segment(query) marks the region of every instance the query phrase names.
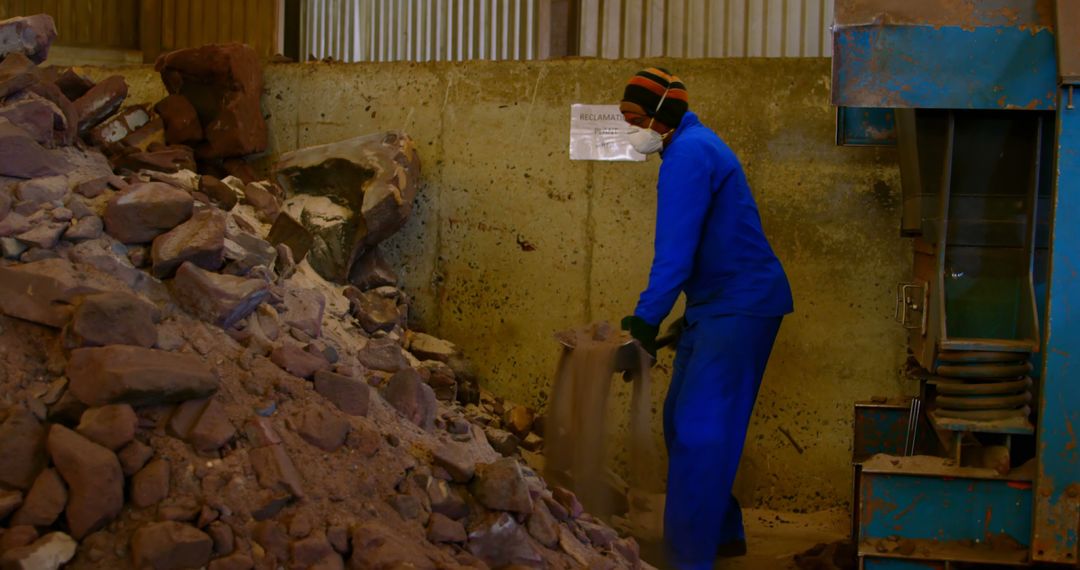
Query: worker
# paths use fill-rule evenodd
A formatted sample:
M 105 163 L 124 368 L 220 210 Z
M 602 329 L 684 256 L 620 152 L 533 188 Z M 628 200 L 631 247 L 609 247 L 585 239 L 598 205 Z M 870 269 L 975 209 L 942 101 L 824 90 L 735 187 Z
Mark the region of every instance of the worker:
M 655 357 L 659 327 L 682 292 L 686 297 L 683 331 L 677 343 L 673 374 L 664 405 L 663 428 L 669 459 L 664 527 L 665 547 L 670 564 L 679 569 L 711 568 L 717 556 L 743 555 L 746 551 L 741 507 L 731 493 L 755 399 L 783 316 L 794 311 L 788 280 L 764 233 L 756 204 L 736 154 L 689 109 L 687 88 L 678 78 L 662 68 L 649 68 L 636 73 L 626 86 L 619 109 L 630 126 L 627 137 L 634 148 L 645 155 L 660 153 L 654 256 L 646 289 L 641 294 L 633 315 L 622 320 L 622 326 Z

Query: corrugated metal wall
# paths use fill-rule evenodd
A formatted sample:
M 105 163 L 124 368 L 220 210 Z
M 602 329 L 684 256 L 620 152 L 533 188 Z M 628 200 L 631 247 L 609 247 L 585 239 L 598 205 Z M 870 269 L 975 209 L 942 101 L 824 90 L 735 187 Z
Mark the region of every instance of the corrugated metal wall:
M 139 49 L 139 35 L 138 20 L 139 8 L 137 0 L 0 0 L 0 20 L 12 17 L 46 13 L 52 16 L 56 24 L 58 33 L 57 44 L 62 45 L 135 50 Z
M 830 26 L 833 18 L 833 0 L 581 0 L 580 55 L 609 58 L 666 57 L 807 57 L 831 56 Z
M 332 58 L 341 61 L 428 61 L 482 59 L 534 59 L 538 57 L 538 19 L 541 0 L 305 0 L 301 8 L 301 54 L 304 59 Z
M 303 0 L 301 11 L 301 54 L 304 59 L 332 58 L 343 61 L 420 61 L 478 59 L 544 59 L 558 39 L 553 36 L 568 27 L 551 21 L 553 0 Z M 577 55 L 610 58 L 663 57 L 805 57 L 832 56 L 829 28 L 833 18 L 833 0 L 577 0 L 570 3 L 575 12 Z

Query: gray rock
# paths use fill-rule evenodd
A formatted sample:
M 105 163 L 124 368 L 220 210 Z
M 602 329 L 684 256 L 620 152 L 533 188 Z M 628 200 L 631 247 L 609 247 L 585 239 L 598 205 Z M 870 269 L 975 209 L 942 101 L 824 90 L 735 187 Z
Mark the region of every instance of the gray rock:
M 35 63 L 41 64 L 47 59 L 50 46 L 57 36 L 57 30 L 52 17 L 46 14 L 39 14 L 30 16 L 10 18 L 0 22 L 0 58 L 15 54 L 22 54 Z
M 467 547 L 469 552 L 493 568 L 498 568 L 514 565 L 529 567 L 543 567 L 543 558 L 530 541 L 528 534 L 508 513 L 493 514 L 475 522 L 470 528 Z
M 420 163 L 412 140 L 402 132 L 387 132 L 299 150 L 283 154 L 274 169 L 275 176 L 290 197 L 305 196 L 304 200 L 299 201 L 299 220 L 315 238 L 308 258 L 314 269 L 330 281 L 345 282 L 355 261 L 366 249 L 378 244 L 398 230 L 409 216 L 418 186 Z
M 154 238 L 151 253 L 153 265 L 152 272 L 158 278 L 168 277 L 183 263 L 188 262 L 203 269 L 214 271 L 220 269 L 224 262 L 225 233 L 226 215 L 216 208 L 206 208 L 193 215 L 190 219 L 167 232 Z
M 175 277 L 170 283 L 170 288 L 176 300 L 185 310 L 201 319 L 224 328 L 229 328 L 252 313 L 269 295 L 269 285 L 263 279 L 214 274 L 185 261 L 178 269 Z
M 192 216 L 194 201 L 190 194 L 169 184 L 158 182 L 150 182 L 135 185 L 112 198 L 106 205 L 104 216 L 105 231 L 123 243 L 147 243 L 182 223 Z

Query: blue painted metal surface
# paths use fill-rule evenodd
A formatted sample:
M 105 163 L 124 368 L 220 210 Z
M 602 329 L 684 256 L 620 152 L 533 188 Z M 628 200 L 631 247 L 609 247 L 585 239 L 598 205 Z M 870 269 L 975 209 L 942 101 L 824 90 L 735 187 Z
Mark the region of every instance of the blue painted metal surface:
M 1036 480 L 1035 529 L 1033 540 L 1033 557 L 1039 561 L 1076 564 L 1080 513 L 1080 387 L 1080 222 L 1080 109 L 1068 109 L 1064 103 L 1058 115 L 1057 174 L 1054 191 L 1049 284 L 1038 431 L 1038 476 Z M 1063 102 L 1068 99 L 1068 87 L 1059 92 Z
M 837 144 L 841 146 L 895 146 L 897 141 L 894 109 L 847 107 L 837 107 Z
M 872 473 L 863 471 L 861 485 L 859 535 L 860 541 L 900 536 L 906 539 L 920 539 L 946 542 L 977 541 L 983 543 L 1005 534 L 1021 546 L 1029 544 L 1031 533 L 1032 492 L 1029 484 L 997 479 L 979 479 Z
M 865 107 L 979 109 L 1027 109 L 1050 110 L 1056 108 L 1057 74 L 1054 37 L 1048 29 L 1023 29 L 1012 26 L 975 27 L 912 25 L 868 25 L 839 26 L 834 32 L 833 81 L 833 103 L 842 106 Z

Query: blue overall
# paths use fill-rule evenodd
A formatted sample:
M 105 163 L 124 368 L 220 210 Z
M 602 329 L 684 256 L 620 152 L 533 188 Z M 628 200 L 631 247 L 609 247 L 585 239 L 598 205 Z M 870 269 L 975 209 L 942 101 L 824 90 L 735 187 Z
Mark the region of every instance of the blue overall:
M 758 210 L 737 157 L 720 138 L 688 111 L 663 152 L 658 184 L 658 200 L 654 258 L 647 288 L 641 295 L 634 314 L 652 325 L 659 325 L 671 310 L 680 292 L 687 294 L 686 327 L 678 345 L 673 376 L 664 407 L 664 433 L 669 459 L 664 539 L 673 565 L 678 569 L 711 568 L 720 545 L 744 538 L 740 508 L 731 493 L 754 403 L 782 317 L 794 310 L 790 288 L 782 267 L 764 235 Z

